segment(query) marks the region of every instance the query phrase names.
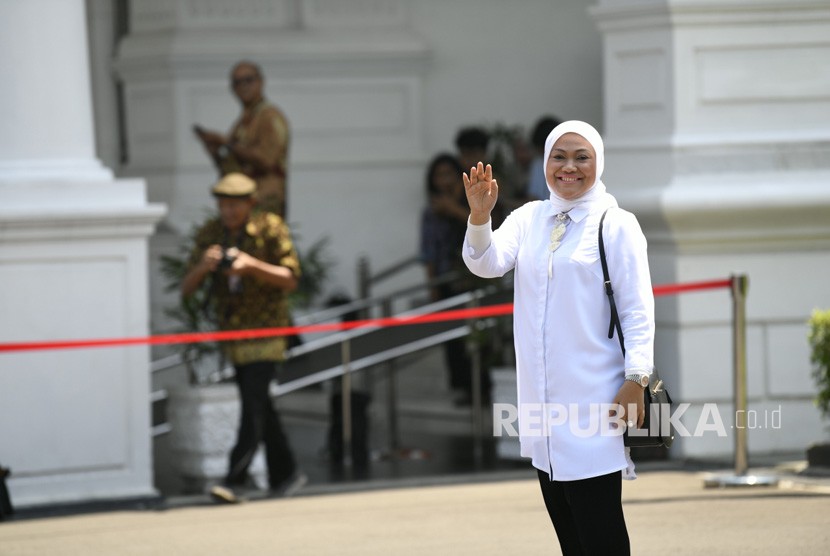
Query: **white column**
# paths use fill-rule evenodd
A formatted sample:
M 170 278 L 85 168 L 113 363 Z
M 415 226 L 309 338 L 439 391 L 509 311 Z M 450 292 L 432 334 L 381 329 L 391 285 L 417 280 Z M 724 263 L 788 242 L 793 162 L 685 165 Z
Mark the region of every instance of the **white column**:
M 134 336 L 148 334 L 147 239 L 165 211 L 164 206 L 147 204 L 143 179 L 113 180 L 112 173 L 95 159 L 84 0 L 3 0 L 0 5 L 0 230 L 0 341 L 13 342 Z M 144 496 L 154 494 L 150 448 L 149 349 L 143 347 L 0 353 L 0 459 L 14 472 L 9 484 L 13 505 L 24 506 L 93 499 Z
M 118 85 L 113 75 L 112 62 L 115 55 L 121 15 L 118 4 L 123 4 L 126 11 L 126 2 L 116 2 L 112 0 L 86 0 L 90 58 L 90 67 L 96 153 L 102 164 L 117 173 L 122 160 L 122 147 L 120 143 Z
M 810 0 L 601 0 L 593 13 L 604 36 L 606 182 L 623 206 L 636 213 L 647 232 L 654 283 L 695 281 L 728 277 L 732 273 L 748 273 L 748 395 L 755 422 L 748 434 L 750 453 L 802 450 L 823 436 L 819 413 L 812 405 L 815 387 L 810 375 L 806 322 L 813 307 L 830 307 L 830 140 L 830 11 L 829 3 Z M 716 402 L 728 433 L 734 423 L 730 299 L 726 291 L 690 294 L 657 300 L 657 362 L 677 400 L 694 404 L 684 420 L 694 429 L 705 402 Z M 682 438 L 671 451 L 687 457 L 727 456 L 732 452 L 733 436 L 721 438 L 710 433 L 702 438 Z
M 13 0 L 0 3 L 0 73 L 3 77 L 0 86 L 0 175 L 0 181 L 41 180 L 53 178 L 80 180 L 111 180 L 112 174 L 95 159 L 84 0 Z

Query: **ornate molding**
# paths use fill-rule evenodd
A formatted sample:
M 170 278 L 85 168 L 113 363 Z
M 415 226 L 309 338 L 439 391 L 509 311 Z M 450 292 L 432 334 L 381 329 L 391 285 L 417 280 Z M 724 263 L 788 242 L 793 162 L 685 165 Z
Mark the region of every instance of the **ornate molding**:
M 632 193 L 615 192 L 621 206 L 636 214 L 653 248 L 672 247 L 678 254 L 742 252 L 789 252 L 795 249 L 830 250 L 830 192 L 825 185 L 830 182 L 830 171 L 818 175 L 805 173 L 782 175 L 721 174 L 699 175 L 692 178 L 677 178 L 668 188 L 653 188 Z
M 304 26 L 311 29 L 320 28 L 343 27 L 397 27 L 404 26 L 407 21 L 407 12 L 403 0 L 302 0 L 302 17 Z
M 299 13 L 296 0 L 143 0 L 130 3 L 132 28 L 134 33 L 152 33 L 176 31 L 185 29 L 206 30 L 233 28 L 258 28 L 270 30 L 296 28 L 299 23 Z
M 590 7 L 589 11 L 602 32 L 689 26 L 719 26 L 739 24 L 785 24 L 814 23 L 819 20 L 830 21 L 830 7 L 822 0 L 630 0 L 601 0 L 599 5 Z

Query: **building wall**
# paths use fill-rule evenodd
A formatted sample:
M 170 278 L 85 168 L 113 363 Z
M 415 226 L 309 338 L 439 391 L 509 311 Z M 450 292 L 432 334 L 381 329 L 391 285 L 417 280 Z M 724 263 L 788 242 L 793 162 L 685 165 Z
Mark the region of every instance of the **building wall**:
M 593 2 L 584 0 L 523 0 L 514 3 L 495 0 L 459 0 L 453 1 L 426 0 L 409 2 L 413 30 L 425 40 L 431 53 L 424 80 L 425 128 L 426 153 L 453 148 L 452 140 L 458 127 L 470 123 L 492 123 L 519 124 L 529 129 L 543 113 L 553 113 L 564 119 L 583 119 L 602 127 L 602 38 L 587 9 Z
M 593 11 L 604 38 L 606 177 L 614 186 L 621 205 L 636 213 L 648 238 L 652 273 L 657 283 L 709 280 L 745 273 L 749 279 L 747 302 L 747 393 L 749 409 L 768 420 L 749 429 L 749 452 L 797 451 L 827 436 L 813 401 L 816 386 L 810 376 L 806 323 L 813 308 L 830 306 L 830 291 L 825 282 L 830 263 L 830 59 L 827 55 L 830 32 L 830 4 L 811 0 L 721 1 L 601 0 Z M 736 426 L 731 303 L 728 291 L 687 294 L 658 299 L 656 357 L 678 401 L 692 403 L 686 420 L 695 425 L 706 403 L 717 403 L 728 435 L 681 439 L 672 450 L 679 457 L 728 456 L 733 450 Z M 772 411 L 781 418 L 772 426 Z
M 815 277 L 823 274 L 827 247 L 826 164 L 827 125 L 814 109 L 827 103 L 821 74 L 785 61 L 793 48 L 813 62 L 823 61 L 826 10 L 820 2 L 802 1 L 782 12 L 776 0 L 765 0 L 755 7 L 741 1 L 714 4 L 700 1 L 590 2 L 527 0 L 511 3 L 488 0 L 391 0 L 370 4 L 272 0 L 274 21 L 228 23 L 204 11 L 154 15 L 143 0 L 132 0 L 139 34 L 122 42 L 114 63 L 127 87 L 127 135 L 142 135 L 147 151 L 131 144 L 129 162 L 117 172 L 147 177 L 150 200 L 168 203 L 171 213 L 153 243 L 152 259 L 175 248 L 179 235 L 212 204 L 205 191 L 215 175 L 188 129 L 195 121 L 225 130 L 239 111 L 226 84 L 229 65 L 243 56 L 262 62 L 267 74 L 267 95 L 286 110 L 295 132 L 290 165 L 290 218 L 302 248 L 327 235 L 336 265 L 329 289 L 356 293 L 356 259 L 366 254 L 376 270 L 417 252 L 419 214 L 424 204 L 423 170 L 432 153 L 450 149 L 457 128 L 470 124 L 531 125 L 543 112 L 593 122 L 606 135 L 609 189 L 640 218 L 650 242 L 655 284 L 724 276 L 730 272 L 750 271 L 750 402 L 769 408 L 787 402 L 797 427 L 782 437 L 771 431 L 753 433 L 757 450 L 794 450 L 821 435 L 820 421 L 810 409 L 811 388 L 803 339 L 808 302 L 825 303 L 816 280 L 798 282 L 798 309 L 782 313 L 769 306 L 791 298 L 771 287 L 782 267 L 806 269 Z M 724 385 L 730 379 L 729 296 L 721 294 L 658 301 L 661 335 L 657 356 L 681 399 L 730 401 Z M 151 277 L 154 329 L 165 328 L 160 309 L 176 299 L 162 294 L 158 274 Z M 684 455 L 727 455 L 730 440 L 677 448 Z M 776 183 L 757 179 L 758 170 L 771 170 L 798 195 L 764 196 Z M 788 80 L 775 80 L 754 70 L 768 57 L 788 73 Z M 423 279 L 422 269 L 416 267 L 379 289 L 385 291 Z M 784 173 L 794 164 L 815 172 L 811 183 Z M 783 220 L 768 209 L 780 201 L 789 207 Z M 816 39 L 796 47 L 789 43 L 802 34 Z M 778 238 L 770 235 L 761 224 L 771 218 Z M 777 140 L 788 144 L 783 153 L 774 149 Z M 260 31 L 269 24 L 274 28 L 266 39 Z M 790 91 L 799 78 L 808 87 Z M 209 39 L 224 24 L 221 40 Z M 777 255 L 765 259 L 758 254 L 771 250 Z M 116 126 L 105 117 L 97 126 Z
M 98 73 L 114 70 L 124 84 L 128 161 L 118 170 L 121 175 L 146 177 L 150 200 L 167 203 L 171 212 L 151 245 L 154 260 L 177 243 L 176 237 L 202 218 L 212 204 L 206 190 L 216 175 L 189 128 L 194 123 L 226 131 L 240 110 L 226 85 L 229 67 L 244 56 L 262 64 L 266 74 L 266 95 L 285 110 L 292 126 L 289 187 L 289 218 L 301 249 L 327 236 L 336 266 L 327 290 L 356 295 L 357 260 L 364 255 L 376 271 L 417 253 L 420 211 L 425 204 L 424 171 L 429 157 L 440 150 L 452 150 L 455 133 L 462 125 L 499 123 L 529 127 L 545 112 L 601 122 L 601 41 L 587 10 L 588 2 L 524 0 L 519 9 L 502 2 L 389 0 L 373 4 L 354 4 L 345 11 L 355 17 L 334 17 L 338 4 L 330 1 L 297 3 L 292 12 L 281 0 L 270 0 L 273 32 L 263 33 L 262 25 L 243 14 L 254 4 L 242 3 L 235 19 L 212 18 L 207 7 L 201 11 L 183 2 L 170 22 L 150 9 L 152 5 L 136 0 L 131 3 L 132 33 L 120 42 L 112 63 L 99 56 Z M 155 276 L 151 283 L 154 329 L 166 329 L 163 307 L 176 302 Z M 425 273 L 419 265 L 378 287 L 380 293 L 422 281 Z M 103 112 L 96 125 L 109 129 L 118 124 Z M 220 42 L 209 39 L 219 28 L 224 35 Z

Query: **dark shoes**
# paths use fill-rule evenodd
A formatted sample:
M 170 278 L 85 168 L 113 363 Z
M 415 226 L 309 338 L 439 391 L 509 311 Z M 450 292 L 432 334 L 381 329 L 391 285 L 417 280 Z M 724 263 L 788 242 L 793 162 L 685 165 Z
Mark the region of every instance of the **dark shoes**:
M 267 496 L 272 497 L 286 498 L 294 495 L 308 482 L 308 478 L 304 473 L 297 471 L 277 486 L 269 490 Z M 223 485 L 216 485 L 211 488 L 209 492 L 211 499 L 215 502 L 223 504 L 237 504 L 247 501 L 247 498 L 240 495 L 239 492 L 246 491 L 244 488 L 235 490 L 231 487 Z M 251 495 L 252 499 L 263 498 L 262 494 L 258 495 L 251 490 L 247 490 Z
M 217 485 L 210 489 L 209 493 L 211 497 L 215 502 L 225 504 L 237 504 L 245 500 L 239 496 L 230 488 L 225 486 Z
M 287 498 L 296 494 L 308 481 L 307 475 L 300 471 L 297 471 L 277 486 L 273 488 L 271 488 L 269 492 L 271 496 Z

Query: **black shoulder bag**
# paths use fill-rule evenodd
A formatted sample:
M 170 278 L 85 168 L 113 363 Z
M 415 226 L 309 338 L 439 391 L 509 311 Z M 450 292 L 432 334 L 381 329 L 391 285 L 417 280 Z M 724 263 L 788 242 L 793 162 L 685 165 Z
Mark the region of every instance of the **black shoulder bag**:
M 642 428 L 631 434 L 626 430 L 624 434 L 624 445 L 631 447 L 670 447 L 674 439 L 674 435 L 669 418 L 671 411 L 671 399 L 655 368 L 651 374 L 648 387 L 644 388 L 644 402 L 645 416 Z M 618 312 L 616 306 L 605 253 L 603 235 L 603 223 L 608 210 L 606 209 L 599 222 L 598 240 L 600 259 L 603 273 L 605 292 L 609 299 L 611 314 L 608 338 L 612 339 L 616 330 L 623 355 L 625 355 L 624 339 Z

